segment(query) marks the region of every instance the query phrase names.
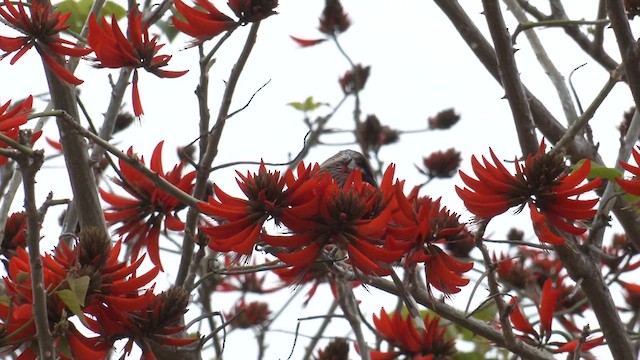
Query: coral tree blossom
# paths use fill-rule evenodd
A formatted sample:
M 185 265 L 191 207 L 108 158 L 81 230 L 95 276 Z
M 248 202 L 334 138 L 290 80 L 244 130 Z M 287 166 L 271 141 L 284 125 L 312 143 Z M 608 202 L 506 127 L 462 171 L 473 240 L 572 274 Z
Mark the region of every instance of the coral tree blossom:
M 311 267 L 324 249 L 330 260 L 336 260 L 346 256 L 352 267 L 367 275 L 387 275 L 391 272 L 389 265 L 399 260 L 405 252 L 401 249 L 394 249 L 392 244 L 394 240 L 387 235 L 387 228 L 392 213 L 394 209 L 392 199 L 394 193 L 392 183 L 395 167 L 390 165 L 385 172 L 380 188 L 375 187 L 362 179 L 362 172 L 358 169 L 351 172 L 341 188 L 327 171 L 321 177 L 318 189 L 322 189 L 318 211 L 309 215 L 300 213 L 297 221 L 284 224 L 295 234 L 290 236 L 274 236 L 263 234 L 262 239 L 269 245 L 286 250 L 275 254 L 283 262 L 303 271 Z
M 628 180 L 616 178 L 615 180 L 618 184 L 624 191 L 628 193 L 636 196 L 640 195 L 640 167 L 631 165 L 631 164 L 624 162 L 620 162 L 621 166 L 626 170 L 633 174 L 635 178 Z M 635 148 L 632 154 L 636 163 L 636 164 L 640 164 L 640 147 Z
M 437 244 L 445 244 L 449 242 L 458 242 L 465 243 L 471 241 L 471 236 L 465 226 L 459 223 L 459 216 L 440 206 L 440 199 L 434 201 L 428 197 L 419 197 L 416 187 L 406 198 L 402 193 L 400 186 L 395 190 L 399 211 L 394 212 L 393 219 L 396 226 L 389 227 L 389 232 L 394 238 L 403 239 L 409 238 L 411 241 L 397 242 L 393 245 L 403 249 L 406 251 L 405 264 L 409 268 L 413 267 L 418 263 L 424 263 L 426 279 L 429 284 L 445 294 L 453 294 L 459 292 L 461 287 L 467 285 L 470 280 L 460 276 L 473 268 L 473 263 L 460 261 L 444 252 Z M 407 230 L 411 231 L 410 236 Z
M 0 6 L 0 15 L 14 28 L 25 35 L 13 38 L 0 35 L 0 47 L 5 53 L 0 58 L 1 59 L 16 51 L 10 62 L 12 64 L 19 60 L 28 50 L 34 47 L 42 58 L 46 66 L 61 79 L 73 85 L 78 85 L 83 82 L 66 69 L 54 56 L 60 56 L 81 57 L 89 54 L 93 50 L 85 48 L 78 48 L 74 42 L 60 38 L 60 33 L 70 27 L 65 24 L 71 15 L 71 13 L 62 14 L 57 11 L 52 11 L 49 1 L 31 1 L 27 8 L 22 1 L 17 2 L 17 8 L 11 0 L 4 0 L 4 8 Z M 29 14 L 25 11 L 29 8 Z
M 467 187 L 463 188 L 456 187 L 456 191 L 465 204 L 468 210 L 480 218 L 489 219 L 506 211 L 511 207 L 528 205 L 530 209 L 535 231 L 541 241 L 556 245 L 564 242 L 564 238 L 554 230 L 559 230 L 575 235 L 583 234 L 587 229 L 575 226 L 574 221 L 591 219 L 595 214 L 594 206 L 599 199 L 591 199 L 587 200 L 572 198 L 597 188 L 601 183 L 601 179 L 596 179 L 580 186 L 591 170 L 591 162 L 588 158 L 573 172 L 568 174 L 563 154 L 556 152 L 545 153 L 546 147 L 544 141 L 540 145 L 538 153 L 527 156 L 523 166 L 516 158 L 515 165 L 515 175 L 508 171 L 494 153 L 490 151 L 492 162 L 482 156 L 482 163 L 473 155 L 472 160 L 472 167 L 477 180 L 460 171 L 460 176 Z
M 374 314 L 373 319 L 373 323 L 376 329 L 384 340 L 388 342 L 394 349 L 387 351 L 376 351 L 372 350 L 370 353 L 372 359 L 377 360 L 390 360 L 399 358 L 403 358 L 415 360 L 444 359 L 448 358 L 456 353 L 455 343 L 453 339 L 447 339 L 447 328 L 439 325 L 440 318 L 436 316 L 431 317 L 427 315 L 423 320 L 424 324 L 424 328 L 418 329 L 410 316 L 403 318 L 400 312 L 395 312 L 390 317 L 384 309 L 381 309 L 379 317 Z
M 146 246 L 151 261 L 156 265 L 161 265 L 159 251 L 159 239 L 162 223 L 166 229 L 177 231 L 183 230 L 184 224 L 175 213 L 185 207 L 179 200 L 156 187 L 150 180 L 121 159 L 119 165 L 123 179 L 112 180 L 131 195 L 134 199 L 113 194 L 99 188 L 102 199 L 111 206 L 105 210 L 105 218 L 110 225 L 120 224 L 115 231 L 120 235 L 125 235 L 124 242 L 133 242 L 133 259 L 137 259 L 142 248 Z M 194 185 L 195 171 L 183 175 L 184 161 L 174 166 L 172 170 L 164 172 L 161 155 L 163 142 L 161 142 L 155 147 L 150 164 L 150 169 L 169 182 L 184 192 L 191 193 Z M 133 151 L 131 147 L 128 151 L 128 155 L 133 156 Z M 144 165 L 144 157 L 139 160 Z
M 10 108 L 11 104 L 11 101 L 6 102 L 5 104 L 0 106 L 0 132 L 5 136 L 19 143 L 19 127 L 23 125 L 27 122 L 27 117 L 32 110 L 33 98 L 34 97 L 30 96 L 24 100 Z M 7 164 L 8 158 L 0 155 L 0 166 Z M 32 135 L 31 142 L 35 141 L 41 134 L 41 131 Z M 0 148 L 8 148 L 10 145 L 0 140 Z
M 175 78 L 183 75 L 189 71 L 171 71 L 163 69 L 171 59 L 171 55 L 156 55 L 163 45 L 158 43 L 158 36 L 149 37 L 149 24 L 142 22 L 142 14 L 136 10 L 130 10 L 128 16 L 127 36 L 125 36 L 118 25 L 116 18 L 112 16 L 110 25 L 103 17 L 99 23 L 94 14 L 91 14 L 89 21 L 89 29 L 87 41 L 94 51 L 96 58 L 96 67 L 117 68 L 127 67 L 134 69 L 132 85 L 133 106 L 135 117 L 143 114 L 138 87 L 138 68 L 143 68 L 149 72 L 161 78 Z
M 216 198 L 210 197 L 208 203 L 200 203 L 199 207 L 202 212 L 213 217 L 223 218 L 227 221 L 217 226 L 205 226 L 200 229 L 210 237 L 209 247 L 217 251 L 233 251 L 241 255 L 250 255 L 257 241 L 264 222 L 272 218 L 278 223 L 284 222 L 290 223 L 298 216 L 317 211 L 318 179 L 319 167 L 306 167 L 301 163 L 297 169 L 297 178 L 290 169 L 282 177 L 279 171 L 267 171 L 265 166 L 262 162 L 257 173 L 244 175 L 238 172 L 237 183 L 247 199 L 233 197 L 222 191 L 215 183 L 213 189 Z
M 192 37 L 196 38 L 196 44 L 211 39 L 225 31 L 235 28 L 238 25 L 228 16 L 219 11 L 209 0 L 195 0 L 194 2 L 197 7 L 192 8 L 188 6 L 181 0 L 176 0 L 174 3 L 178 13 L 182 18 L 172 15 L 171 20 L 176 29 Z

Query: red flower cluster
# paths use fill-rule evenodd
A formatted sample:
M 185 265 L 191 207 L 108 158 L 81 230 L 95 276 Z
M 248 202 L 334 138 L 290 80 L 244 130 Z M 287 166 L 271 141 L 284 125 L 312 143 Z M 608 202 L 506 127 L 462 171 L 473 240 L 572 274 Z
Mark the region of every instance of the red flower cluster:
M 163 45 L 157 43 L 158 36 L 150 37 L 148 31 L 148 24 L 142 22 L 142 14 L 135 10 L 131 10 L 128 15 L 128 21 L 127 36 L 124 35 L 117 23 L 116 17 L 112 15 L 111 26 L 104 17 L 99 24 L 93 13 L 89 20 L 89 31 L 87 41 L 95 53 L 96 59 L 96 67 L 119 68 L 126 67 L 134 69 L 132 85 L 133 106 L 135 117 L 143 114 L 138 87 L 138 68 L 143 68 L 149 72 L 161 78 L 175 78 L 186 74 L 189 70 L 179 71 L 170 71 L 161 69 L 168 65 L 171 55 L 156 55 Z
M 348 16 L 345 12 L 339 0 L 327 0 L 319 21 L 319 31 L 330 37 L 335 36 L 346 31 L 350 27 L 351 23 Z M 329 38 L 322 38 L 310 40 L 298 38 L 293 36 L 290 37 L 301 46 L 304 47 L 312 46 L 318 44 L 327 40 Z
M 211 197 L 208 202 L 199 204 L 201 211 L 217 219 L 220 225 L 202 227 L 201 231 L 210 237 L 209 246 L 214 250 L 224 252 L 232 251 L 245 256 L 252 254 L 254 248 L 259 242 L 284 263 L 292 267 L 281 276 L 309 281 L 305 274 L 323 275 L 314 267 L 317 261 L 337 262 L 346 260 L 354 270 L 366 275 L 388 275 L 391 270 L 390 266 L 399 262 L 404 255 L 407 266 L 413 267 L 418 263 L 425 263 L 429 284 L 446 293 L 454 293 L 469 282 L 460 276 L 472 267 L 472 263 L 462 263 L 445 253 L 437 244 L 471 241 L 469 233 L 458 221 L 458 217 L 427 198 L 419 198 L 416 191 L 406 198 L 402 191 L 402 183 L 393 182 L 394 167 L 390 166 L 385 172 L 379 188 L 363 180 L 359 169 L 351 172 L 342 186 L 326 172 L 314 167 L 299 165 L 296 174 L 289 170 L 283 175 L 278 172 L 268 172 L 263 163 L 256 174 L 239 175 L 238 183 L 247 199 L 232 197 L 214 185 L 215 198 Z M 289 230 L 284 234 L 268 234 L 262 226 L 269 219 L 273 219 L 275 223 Z
M 7 220 L 4 231 L 4 235 L 0 247 L 1 254 L 5 256 L 9 259 L 14 255 L 18 247 L 26 247 L 26 241 L 25 234 L 27 227 L 26 215 L 25 212 L 17 212 L 12 214 L 11 214 Z
M 410 316 L 403 318 L 400 312 L 394 312 L 391 318 L 382 307 L 379 318 L 374 313 L 373 322 L 376 330 L 380 333 L 381 337 L 397 350 L 381 351 L 372 350 L 370 353 L 372 360 L 392 360 L 404 355 L 407 359 L 420 360 L 428 360 L 433 359 L 448 358 L 456 353 L 455 343 L 455 339 L 447 339 L 446 333 L 448 328 L 439 325 L 440 317 L 427 315 L 423 320 L 424 324 L 424 329 L 418 329 Z
M 11 101 L 6 102 L 5 104 L 0 106 L 0 132 L 7 137 L 19 143 L 19 138 L 20 126 L 25 124 L 27 121 L 27 116 L 32 112 L 33 97 L 29 96 L 24 100 L 10 108 L 11 104 Z M 34 142 L 41 136 L 41 131 L 38 132 L 33 134 L 32 133 L 30 141 Z M 8 158 L 0 155 L 0 166 L 7 164 Z M 0 148 L 8 148 L 10 145 L 0 140 Z
M 540 297 L 538 309 L 539 317 L 539 332 L 534 329 L 530 322 L 523 314 L 518 304 L 517 297 L 511 299 L 510 304 L 513 308 L 509 316 L 511 322 L 516 330 L 522 333 L 519 337 L 526 342 L 537 346 L 541 346 L 548 342 L 552 334 L 552 323 L 556 309 L 561 302 L 566 289 L 573 290 L 564 286 L 561 279 L 554 287 L 552 279 L 547 279 L 544 283 Z M 572 352 L 577 348 L 579 339 L 563 343 L 553 350 L 555 353 Z M 602 344 L 604 339 L 603 337 L 599 337 L 587 341 L 583 343 L 580 349 L 582 351 L 587 351 Z M 581 336 L 581 330 L 564 317 L 559 317 L 565 328 L 577 336 Z
M 57 11 L 53 11 L 49 2 L 39 1 L 29 2 L 29 6 L 25 7 L 23 2 L 19 1 L 16 8 L 11 0 L 4 0 L 5 9 L 0 6 L 0 15 L 15 29 L 25 34 L 15 38 L 0 36 L 0 47 L 5 53 L 0 58 L 1 59 L 16 51 L 16 53 L 9 63 L 13 64 L 18 60 L 31 48 L 35 47 L 46 65 L 51 70 L 61 79 L 73 85 L 80 85 L 83 81 L 77 78 L 51 55 L 77 57 L 81 57 L 89 54 L 93 50 L 84 48 L 78 48 L 75 43 L 61 38 L 60 33 L 70 27 L 66 23 L 72 13 L 61 14 Z M 26 8 L 30 9 L 27 15 Z
M 175 5 L 179 16 L 172 16 L 171 20 L 176 29 L 196 39 L 194 45 L 209 40 L 222 33 L 233 29 L 240 25 L 261 20 L 276 13 L 273 9 L 278 6 L 278 0 L 229 0 L 228 5 L 237 17 L 237 22 L 218 10 L 209 0 L 193 0 L 196 6 L 192 8 L 188 6 L 181 0 L 176 0 Z
M 586 179 L 592 165 L 588 158 L 583 164 L 571 174 L 566 174 L 567 168 L 562 154 L 545 152 L 546 147 L 543 140 L 537 154 L 529 155 L 522 166 L 516 158 L 515 165 L 515 175 L 509 172 L 492 151 L 490 151 L 493 164 L 483 157 L 483 165 L 473 155 L 472 159 L 472 168 L 478 179 L 474 179 L 460 170 L 461 179 L 469 187 L 463 189 L 456 187 L 457 192 L 469 211 L 481 218 L 490 219 L 515 206 L 529 206 L 535 231 L 541 241 L 557 245 L 564 242 L 564 238 L 557 230 L 576 235 L 584 233 L 586 229 L 575 226 L 574 221 L 591 219 L 595 214 L 594 206 L 599 199 L 584 200 L 571 198 L 597 188 L 602 183 L 601 179 L 596 179 L 583 185 L 579 185 Z
M 176 16 L 172 16 L 171 20 L 175 28 L 184 33 L 197 39 L 195 43 L 200 43 L 210 39 L 224 32 L 236 27 L 237 25 L 232 19 L 218 10 L 212 3 L 207 0 L 194 0 L 196 7 L 192 8 L 188 6 L 181 0 L 176 0 L 174 3 L 178 13 L 184 20 Z
M 246 302 L 243 296 L 240 301 L 235 304 L 234 307 L 230 313 L 225 314 L 225 316 L 228 320 L 232 328 L 246 329 L 259 326 L 266 322 L 271 312 L 267 303 L 256 301 Z
M 121 159 L 119 165 L 123 179 L 112 180 L 136 199 L 133 199 L 112 194 L 100 188 L 101 198 L 111 206 L 105 210 L 105 218 L 110 225 L 120 224 L 116 231 L 121 236 L 125 235 L 124 242 L 134 242 L 132 255 L 133 259 L 137 259 L 142 248 L 146 247 L 152 262 L 161 267 L 159 247 L 159 239 L 162 223 L 167 230 L 180 231 L 184 229 L 184 224 L 178 217 L 176 213 L 184 207 L 177 199 L 157 188 L 150 180 Z M 192 193 L 196 171 L 183 175 L 184 162 L 174 166 L 172 170 L 165 173 L 162 164 L 162 141 L 155 148 L 151 158 L 150 169 L 181 190 L 187 193 Z M 133 157 L 133 151 L 130 147 L 127 154 Z M 144 157 L 139 160 L 144 165 Z
M 444 207 L 440 209 L 440 200 L 433 201 L 430 197 L 418 197 L 416 187 L 408 197 L 403 196 L 398 186 L 397 198 L 399 211 L 394 213 L 393 219 L 400 227 L 390 227 L 390 233 L 397 232 L 395 238 L 407 238 L 406 229 L 414 229 L 412 241 L 395 245 L 402 247 L 406 252 L 405 265 L 414 267 L 416 263 L 424 263 L 427 282 L 437 289 L 447 294 L 459 293 L 461 287 L 469 284 L 469 280 L 460 276 L 474 267 L 472 262 L 461 262 L 446 253 L 435 244 L 444 244 L 452 242 L 466 243 L 471 241 L 471 236 L 465 226 L 459 223 L 459 216 L 451 213 Z
M 625 162 L 620 162 L 620 165 L 626 170 L 633 174 L 635 178 L 627 180 L 616 178 L 615 180 L 620 187 L 626 192 L 636 196 L 640 195 L 640 179 L 638 178 L 640 175 L 640 167 L 631 165 Z M 636 163 L 640 165 L 640 146 L 635 148 L 632 154 L 634 159 Z
M 116 340 L 127 338 L 138 343 L 145 352 L 147 341 L 154 341 L 169 345 L 178 346 L 190 343 L 198 339 L 169 339 L 164 336 L 183 329 L 177 326 L 174 332 L 168 325 L 175 324 L 175 319 L 169 320 L 172 311 L 165 310 L 149 311 L 166 305 L 171 300 L 172 306 L 176 306 L 175 299 L 165 299 L 162 295 L 154 295 L 150 289 L 141 293 L 140 289 L 154 280 L 160 270 L 157 266 L 144 274 L 135 276 L 144 258 L 129 265 L 118 260 L 121 242 L 110 250 L 110 239 L 102 237 L 98 231 L 87 229 L 82 232 L 78 243 L 72 250 L 62 243 L 53 253 L 43 256 L 44 286 L 47 291 L 47 308 L 51 331 L 57 343 L 65 340 L 74 359 L 105 359 Z M 8 353 L 26 344 L 26 349 L 21 356 L 35 358 L 31 345 L 36 339 L 36 331 L 32 313 L 33 299 L 28 253 L 19 247 L 16 254 L 9 262 L 8 275 L 4 280 L 10 303 L 0 302 L 0 319 L 4 328 L 0 340 L 3 353 Z M 83 335 L 68 318 L 75 315 L 79 317 L 82 323 L 99 336 L 90 338 Z M 182 301 L 180 312 L 185 310 L 188 301 Z M 69 359 L 68 354 L 61 354 L 62 359 Z

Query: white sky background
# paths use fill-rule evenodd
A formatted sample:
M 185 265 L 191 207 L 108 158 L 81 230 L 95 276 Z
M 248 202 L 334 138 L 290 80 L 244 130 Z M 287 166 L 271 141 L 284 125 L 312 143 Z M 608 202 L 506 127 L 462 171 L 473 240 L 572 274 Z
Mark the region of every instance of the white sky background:
M 502 99 L 504 92 L 478 61 L 439 9 L 430 1 L 343 0 L 343 5 L 352 20 L 352 27 L 339 38 L 343 47 L 355 62 L 373 67 L 367 85 L 361 96 L 362 115 L 375 114 L 385 124 L 402 131 L 425 128 L 427 117 L 452 106 L 462 115 L 460 123 L 449 131 L 402 135 L 400 142 L 383 148 L 380 154 L 383 161 L 397 163 L 397 177 L 407 180 L 408 188 L 425 180 L 414 168 L 430 152 L 454 147 L 463 153 L 462 169 L 470 173 L 470 155 L 487 155 L 490 145 L 499 157 L 512 160 L 520 151 L 507 101 Z M 300 150 L 307 129 L 302 120 L 302 114 L 285 104 L 312 96 L 315 100 L 335 104 L 343 97 L 337 80 L 350 66 L 330 41 L 311 48 L 300 48 L 289 37 L 313 38 L 322 37 L 317 28 L 324 0 L 295 1 L 281 0 L 277 15 L 266 19 L 261 25 L 257 43 L 239 82 L 231 111 L 243 106 L 257 89 L 270 79 L 270 84 L 257 94 L 249 107 L 228 121 L 214 166 L 237 160 L 283 162 Z M 176 163 L 175 148 L 191 141 L 197 136 L 198 111 L 194 91 L 198 78 L 196 49 L 181 50 L 188 38 L 182 35 L 159 52 L 174 55 L 167 70 L 191 69 L 187 75 L 176 79 L 161 79 L 141 71 L 139 84 L 145 115 L 126 132 L 116 135 L 115 142 L 125 150 L 131 145 L 148 160 L 155 144 L 165 139 L 164 156 L 165 169 Z M 571 42 L 560 29 L 542 29 L 537 31 L 558 69 L 568 78 L 569 72 L 583 63 L 588 63 L 574 75 L 574 82 L 585 109 L 608 79 L 608 74 Z M 618 135 L 616 127 L 632 103 L 628 88 L 618 84 L 591 121 L 596 141 L 608 166 L 612 166 L 617 153 Z M 7 58 L 0 63 L 0 100 L 17 99 L 47 91 L 39 58 L 33 49 L 12 67 Z M 553 88 L 528 48 L 525 35 L 521 34 L 518 39 L 516 58 L 523 82 L 562 122 L 563 116 Z M 117 78 L 118 70 L 94 70 L 84 60 L 75 75 L 86 81 L 80 88 L 83 100 L 98 125 L 109 100 L 108 73 Z M 214 119 L 226 79 L 248 32 L 248 27 L 236 32 L 217 54 L 217 62 L 210 73 L 210 107 Z M 43 201 L 48 191 L 53 190 L 56 198 L 71 196 L 61 158 L 45 165 L 38 177 L 39 196 Z M 308 308 L 300 312 L 297 303 L 290 307 L 291 316 L 275 323 L 273 328 L 294 332 L 297 317 L 324 314 L 332 298 L 326 284 Z M 442 196 L 444 204 L 468 220 L 469 216 L 452 188 L 463 183 L 456 177 L 452 180 L 434 180 L 423 192 L 434 197 Z M 235 358 L 241 354 L 251 359 L 256 352 L 250 331 L 237 331 L 227 339 L 226 358 Z M 267 337 L 268 349 L 266 359 L 286 359 L 294 340 L 292 335 L 272 333 Z M 234 170 L 245 172 L 256 167 L 240 166 L 213 173 L 210 178 L 231 194 L 239 194 L 234 179 Z M 572 19 L 594 18 L 598 1 L 567 1 L 564 6 Z M 528 223 L 528 214 L 504 215 L 492 223 L 489 232 L 501 239 L 511 225 Z M 363 302 L 365 316 L 377 313 L 382 305 L 393 307 L 393 299 L 358 290 L 357 295 Z M 329 127 L 349 129 L 353 124 L 353 101 L 349 99 L 329 123 Z M 315 147 L 306 161 L 320 162 L 344 147 Z M 463 4 L 486 34 L 479 1 L 463 0 Z M 51 215 L 45 225 L 46 242 L 55 243 L 58 230 Z M 159 278 L 173 279 L 178 261 L 165 256 L 167 273 Z M 618 58 L 612 30 L 606 29 L 611 56 Z M 213 308 L 227 312 L 233 299 L 218 299 Z M 301 327 L 301 334 L 313 335 L 316 322 L 304 322 Z M 271 308 L 274 313 L 290 293 L 283 289 Z M 306 340 L 299 338 L 292 360 L 302 356 Z M 49 123 L 44 135 L 58 139 L 57 129 Z M 323 137 L 326 142 L 344 142 L 345 137 Z M 126 110 L 131 110 L 131 94 L 128 90 L 125 96 Z M 322 108 L 311 114 L 311 118 L 326 114 L 330 109 Z M 346 336 L 346 328 L 326 334 Z M 12 32 L 3 25 L 0 35 L 10 36 Z M 509 17 L 507 26 L 513 31 L 516 23 Z M 464 306 L 465 296 L 459 295 L 454 298 Z M 52 151 L 41 139 L 38 145 Z M 545 10 L 545 1 L 534 1 Z M 344 320 L 337 319 L 333 323 L 344 324 Z M 53 216 L 60 209 L 51 209 Z

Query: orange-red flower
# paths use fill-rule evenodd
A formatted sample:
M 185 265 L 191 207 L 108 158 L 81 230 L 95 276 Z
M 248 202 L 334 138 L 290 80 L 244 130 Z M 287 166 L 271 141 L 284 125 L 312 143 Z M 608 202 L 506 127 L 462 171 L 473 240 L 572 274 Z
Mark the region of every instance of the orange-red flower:
M 278 0 L 229 0 L 228 4 L 231 9 L 238 18 L 240 23 L 244 24 L 246 23 L 259 21 L 277 13 L 274 9 L 278 6 Z
M 553 317 L 556 307 L 558 298 L 562 293 L 562 286 L 555 287 L 551 279 L 547 279 L 544 283 L 540 300 L 540 304 L 538 308 L 540 328 L 539 332 L 535 330 L 531 324 L 522 313 L 517 302 L 517 298 L 513 297 L 509 303 L 513 308 L 509 316 L 514 328 L 522 333 L 521 338 L 526 341 L 532 343 L 541 344 L 543 340 L 548 341 L 551 335 Z
M 124 161 L 120 160 L 120 171 L 124 179 L 116 179 L 112 180 L 129 193 L 134 199 L 119 196 L 100 189 L 101 198 L 111 206 L 105 212 L 105 218 L 110 225 L 120 224 L 115 231 L 120 235 L 125 235 L 124 242 L 134 242 L 133 249 L 133 259 L 137 259 L 142 248 L 146 247 L 150 258 L 153 263 L 160 266 L 159 239 L 162 223 L 167 230 L 182 231 L 185 226 L 176 213 L 184 207 L 179 200 L 156 187 L 151 181 Z M 174 166 L 172 170 L 165 173 L 162 163 L 162 141 L 155 147 L 150 164 L 150 169 L 181 190 L 187 193 L 191 193 L 194 185 L 195 171 L 183 175 L 184 162 Z M 133 156 L 133 149 L 129 147 L 128 154 Z M 141 163 L 144 164 L 144 158 L 140 158 Z
M 302 47 L 307 47 L 315 45 L 325 41 L 332 37 L 344 32 L 350 27 L 351 23 L 349 17 L 345 12 L 339 0 L 327 0 L 321 16 L 319 20 L 319 31 L 328 36 L 324 38 L 315 39 L 311 40 L 303 39 L 297 37 L 291 36 L 292 39 Z
M 462 274 L 470 270 L 474 264 L 470 262 L 462 262 L 450 256 L 435 244 L 444 244 L 451 241 L 470 242 L 472 237 L 464 225 L 459 223 L 459 216 L 440 206 L 440 199 L 434 201 L 428 197 L 419 197 L 416 187 L 408 197 L 404 196 L 399 186 L 396 190 L 396 199 L 399 210 L 393 214 L 393 219 L 397 226 L 389 227 L 390 234 L 401 241 L 392 243 L 397 247 L 406 250 L 405 266 L 413 266 L 417 263 L 425 263 L 426 281 L 432 286 L 446 294 L 451 294 L 459 292 L 461 287 L 469 284 L 469 279 L 462 278 Z
M 461 160 L 460 153 L 453 148 L 451 148 L 446 151 L 437 151 L 432 153 L 428 156 L 423 158 L 424 171 L 418 167 L 418 171 L 430 178 L 450 178 L 454 176 L 460 165 Z
M 455 343 L 455 339 L 447 339 L 447 328 L 439 325 L 440 318 L 434 315 L 432 316 L 426 315 L 423 320 L 424 328 L 420 329 L 416 328 L 414 321 L 409 315 L 404 319 L 400 312 L 396 312 L 390 317 L 382 307 L 379 317 L 374 314 L 373 319 L 374 326 L 384 340 L 388 342 L 395 350 L 385 351 L 371 351 L 370 353 L 372 360 L 390 360 L 395 359 L 402 355 L 408 359 L 417 360 L 424 360 L 436 358 L 448 358 L 456 352 Z
M 34 97 L 30 96 L 29 97 L 10 108 L 11 104 L 11 101 L 6 102 L 5 104 L 0 106 L 0 132 L 6 136 L 19 143 L 19 136 L 20 126 L 24 125 L 27 121 L 27 116 L 32 112 L 33 98 Z M 0 155 L 0 166 L 4 165 L 8 162 L 8 158 Z M 42 132 L 37 132 L 32 135 L 31 142 L 35 142 Z M 0 148 L 8 148 L 10 145 L 0 140 Z
M 210 39 L 239 25 L 229 17 L 221 12 L 208 0 L 194 0 L 196 7 L 193 8 L 188 6 L 181 0 L 176 0 L 174 3 L 178 13 L 184 20 L 176 16 L 172 16 L 171 20 L 176 29 L 196 39 L 195 45 Z
M 244 297 L 234 305 L 234 307 L 230 313 L 225 314 L 225 318 L 229 319 L 231 327 L 234 328 L 246 329 L 259 326 L 266 322 L 271 312 L 267 303 L 264 302 L 254 301 L 247 303 L 244 298 Z
M 65 24 L 72 13 L 63 14 L 52 9 L 48 1 L 31 1 L 26 8 L 21 0 L 17 4 L 17 8 L 11 0 L 4 0 L 4 8 L 0 6 L 0 15 L 15 29 L 25 34 L 15 38 L 0 36 L 0 47 L 5 53 L 0 58 L 1 59 L 16 51 L 16 53 L 9 63 L 13 64 L 18 60 L 31 48 L 35 47 L 46 65 L 61 79 L 73 85 L 80 85 L 83 81 L 77 78 L 55 59 L 53 55 L 76 57 L 81 57 L 89 54 L 93 50 L 85 48 L 78 48 L 74 42 L 60 38 L 60 33 L 70 27 Z M 29 8 L 29 15 L 25 9 Z
M 25 234 L 27 227 L 27 221 L 25 212 L 17 212 L 10 215 L 5 226 L 3 239 L 0 245 L 1 251 L 7 258 L 11 258 L 17 247 L 26 247 L 26 241 Z
M 161 69 L 168 65 L 171 55 L 156 55 L 163 45 L 158 43 L 158 36 L 150 37 L 148 31 L 149 25 L 142 22 L 142 14 L 136 10 L 130 10 L 128 17 L 127 37 L 124 35 L 117 23 L 114 15 L 110 24 L 102 17 L 100 25 L 92 13 L 89 20 L 89 31 L 87 41 L 94 51 L 96 58 L 96 67 L 117 68 L 127 67 L 134 69 L 132 85 L 133 105 L 135 117 L 143 114 L 138 88 L 138 68 L 143 68 L 147 71 L 161 78 L 175 78 L 186 74 L 189 70 L 179 71 L 170 71 Z
M 620 162 L 621 166 L 635 176 L 633 178 L 628 180 L 616 178 L 615 180 L 618 184 L 624 191 L 628 193 L 636 196 L 640 195 L 640 179 L 637 177 L 640 177 L 640 167 L 631 165 L 631 164 L 624 162 Z M 636 164 L 640 164 L 640 145 L 634 149 L 632 154 Z
M 591 163 L 588 158 L 573 172 L 568 174 L 564 158 L 560 153 L 545 153 L 546 146 L 543 140 L 538 153 L 528 156 L 523 166 L 517 159 L 515 163 L 515 175 L 508 171 L 494 153 L 490 151 L 493 164 L 482 156 L 483 164 L 472 156 L 472 168 L 478 179 L 472 178 L 463 172 L 459 172 L 463 181 L 468 187 L 462 189 L 456 186 L 456 191 L 469 211 L 481 218 L 489 219 L 506 211 L 511 207 L 529 205 L 532 210 L 532 221 L 541 241 L 557 244 L 565 240 L 553 231 L 557 229 L 575 235 L 583 234 L 586 229 L 575 226 L 574 221 L 591 219 L 595 214 L 593 207 L 599 199 L 584 200 L 572 198 L 599 187 L 602 179 L 596 179 L 580 186 L 590 172 Z
M 323 250 L 335 249 L 334 261 L 346 256 L 353 267 L 365 274 L 386 275 L 390 273 L 389 265 L 399 260 L 404 253 L 403 249 L 394 249 L 391 245 L 392 239 L 388 238 L 386 232 L 391 215 L 394 209 L 392 199 L 394 194 L 392 182 L 395 169 L 393 165 L 386 170 L 380 189 L 362 180 L 362 172 L 358 169 L 351 172 L 343 187 L 339 187 L 335 179 L 330 178 L 327 172 L 322 178 L 322 189 L 320 207 L 316 213 L 310 213 L 294 222 L 283 222 L 294 234 L 290 236 L 277 236 L 262 234 L 262 239 L 267 244 L 283 250 L 274 254 L 283 262 L 303 272 L 312 266 Z
M 301 163 L 297 169 L 297 178 L 289 169 L 282 177 L 279 171 L 267 171 L 263 162 L 257 173 L 244 175 L 238 172 L 239 179 L 236 181 L 247 199 L 236 198 L 227 194 L 214 184 L 214 193 L 217 199 L 210 197 L 208 203 L 199 203 L 199 208 L 204 213 L 227 221 L 217 226 L 208 226 L 200 228 L 210 239 L 208 245 L 213 250 L 226 252 L 233 251 L 241 255 L 250 255 L 257 241 L 264 222 L 272 218 L 278 223 L 292 224 L 298 218 L 317 211 L 319 204 L 318 198 L 319 192 L 318 188 L 319 180 L 316 175 L 319 171 L 318 165 L 306 167 Z

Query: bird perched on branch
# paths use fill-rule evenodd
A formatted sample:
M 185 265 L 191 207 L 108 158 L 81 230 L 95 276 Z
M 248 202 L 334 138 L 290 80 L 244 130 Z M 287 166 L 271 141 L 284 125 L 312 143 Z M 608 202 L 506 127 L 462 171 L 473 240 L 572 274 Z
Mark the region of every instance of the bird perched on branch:
M 377 186 L 374 173 L 370 164 L 366 157 L 359 152 L 352 150 L 343 150 L 324 161 L 320 166 L 321 171 L 328 171 L 331 176 L 335 179 L 340 187 L 342 187 L 351 172 L 356 169 L 360 169 L 362 173 L 362 180 L 374 186 Z

